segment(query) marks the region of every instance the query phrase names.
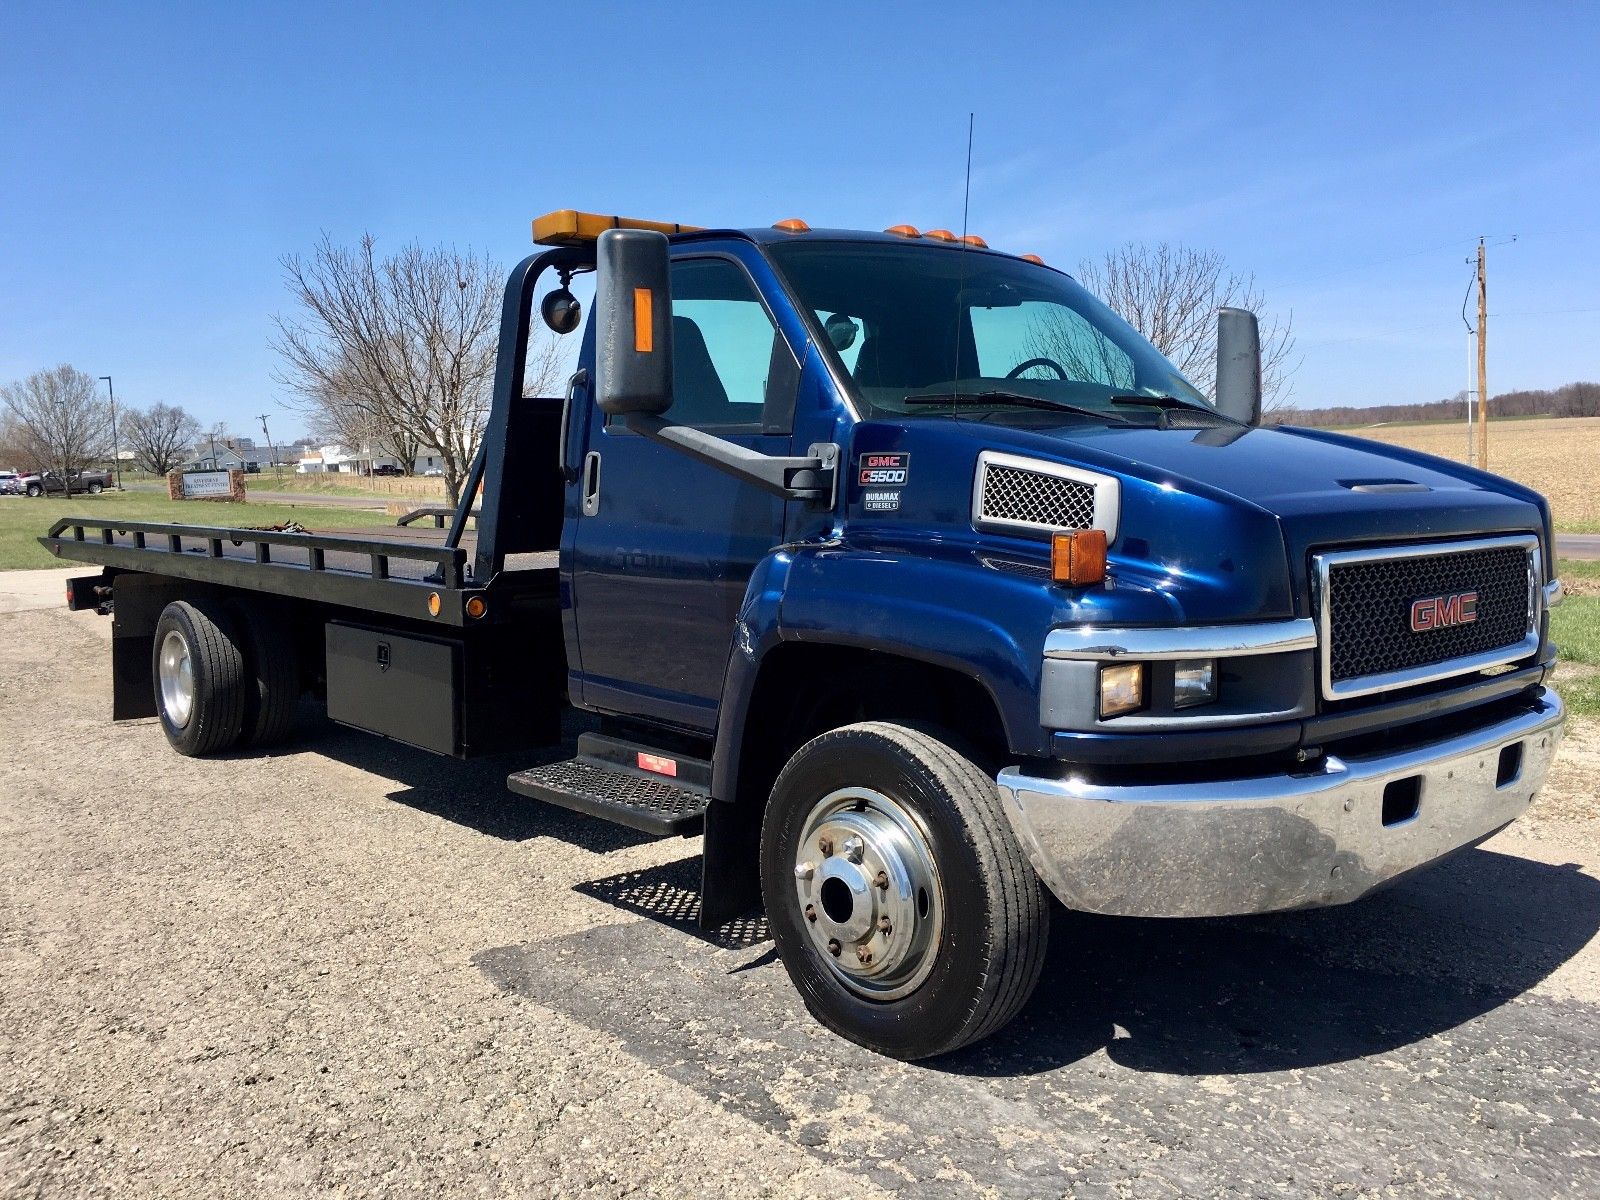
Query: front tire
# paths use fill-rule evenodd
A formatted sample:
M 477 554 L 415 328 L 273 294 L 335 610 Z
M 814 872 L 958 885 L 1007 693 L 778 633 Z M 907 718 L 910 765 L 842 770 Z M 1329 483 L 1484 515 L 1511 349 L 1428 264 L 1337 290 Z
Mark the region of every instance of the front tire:
M 36 484 L 26 486 L 26 495 L 31 498 L 35 498 L 40 497 L 43 493 L 42 487 Z
M 811 1013 L 828 1028 L 869 1048 L 907 1061 L 945 1053 L 987 1037 L 1009 1023 L 1033 992 L 1042 967 L 1048 930 L 1047 897 L 1004 816 L 993 778 L 929 733 L 886 722 L 866 722 L 831 731 L 802 746 L 780 773 L 763 819 L 760 876 L 768 918 L 784 965 Z
M 221 752 L 233 746 L 240 737 L 246 706 L 246 675 L 240 641 L 230 614 L 223 606 L 210 601 L 179 601 L 167 604 L 158 622 L 154 639 L 152 671 L 158 715 L 169 742 L 182 755 L 197 757 Z
M 101 484 L 97 483 L 90 483 L 87 488 L 88 494 L 93 495 L 100 495 L 103 489 Z

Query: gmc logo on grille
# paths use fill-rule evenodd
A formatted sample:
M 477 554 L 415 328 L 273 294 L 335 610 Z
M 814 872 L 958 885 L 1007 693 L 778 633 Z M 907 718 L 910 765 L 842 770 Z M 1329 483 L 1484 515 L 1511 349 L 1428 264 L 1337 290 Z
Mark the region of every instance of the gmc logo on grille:
M 1419 633 L 1441 628 L 1463 625 L 1475 622 L 1478 597 L 1478 591 L 1469 591 L 1446 596 L 1418 599 L 1412 603 L 1410 611 L 1410 629 Z

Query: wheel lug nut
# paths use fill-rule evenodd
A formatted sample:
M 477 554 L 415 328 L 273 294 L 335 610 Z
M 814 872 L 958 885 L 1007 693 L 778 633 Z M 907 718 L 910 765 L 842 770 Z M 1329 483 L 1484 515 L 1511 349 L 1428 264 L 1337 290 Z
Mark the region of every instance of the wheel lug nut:
M 830 955 L 836 957 L 840 956 L 842 949 L 841 943 L 836 939 L 830 939 L 827 944 L 827 948 Z
M 860 863 L 864 854 L 864 842 L 859 836 L 852 836 L 845 840 L 842 847 L 842 851 L 846 858 L 853 863 Z
M 814 905 L 807 904 L 804 909 L 804 914 L 807 920 L 814 923 L 818 919 Z
M 885 871 L 879 870 L 873 881 L 873 886 L 883 890 L 887 890 L 889 886 L 889 879 Z
M 811 879 L 815 872 L 815 864 L 809 861 L 805 861 L 797 865 L 794 872 L 796 879 L 802 881 L 806 881 Z
M 857 948 L 856 955 L 860 964 L 865 965 L 872 963 L 873 958 L 872 952 L 867 946 L 861 946 Z
M 880 918 L 877 923 L 877 927 L 878 931 L 886 935 L 890 934 L 893 928 L 892 923 L 889 918 L 886 916 Z
M 827 834 L 822 834 L 818 840 L 818 847 L 823 856 L 827 857 L 832 855 L 834 851 L 834 842 L 832 836 Z

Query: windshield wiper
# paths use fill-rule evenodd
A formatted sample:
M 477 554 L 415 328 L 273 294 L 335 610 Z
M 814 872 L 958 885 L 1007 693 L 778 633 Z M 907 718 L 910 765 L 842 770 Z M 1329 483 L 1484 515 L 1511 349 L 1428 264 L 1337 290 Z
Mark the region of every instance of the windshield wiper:
M 1153 408 L 1158 410 L 1159 428 L 1168 429 L 1168 414 L 1174 411 L 1198 412 L 1228 420 L 1213 409 L 1168 395 L 1146 395 L 1120 394 L 1110 397 L 1110 403 L 1118 405 Z
M 1037 396 L 1000 390 L 980 392 L 966 393 L 959 392 L 928 394 L 911 394 L 903 397 L 904 403 L 916 405 L 962 405 L 985 404 L 997 406 L 1019 407 L 1068 413 L 1125 424 L 1130 422 L 1116 414 Z

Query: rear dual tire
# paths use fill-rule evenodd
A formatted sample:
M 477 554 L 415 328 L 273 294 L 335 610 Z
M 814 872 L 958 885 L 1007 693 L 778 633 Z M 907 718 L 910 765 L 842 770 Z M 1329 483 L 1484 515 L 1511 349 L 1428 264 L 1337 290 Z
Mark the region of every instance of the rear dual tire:
M 790 760 L 774 785 L 761 832 L 761 879 L 766 911 L 784 965 L 810 1012 L 826 1027 L 875 1051 L 908 1061 L 947 1053 L 993 1034 L 1012 1020 L 1035 989 L 1043 964 L 1049 913 L 1046 895 L 1004 815 L 993 778 L 944 742 L 919 729 L 883 722 L 866 722 L 834 730 L 807 743 Z
M 281 621 L 257 602 L 226 603 L 208 599 L 168 603 L 159 620 L 154 638 L 152 673 L 157 711 L 169 743 L 182 755 L 197 757 L 221 753 L 240 745 L 263 749 L 280 742 L 292 733 L 300 688 L 290 640 Z
M 169 743 L 182 755 L 198 757 L 226 751 L 239 740 L 245 713 L 246 671 L 237 628 L 226 607 L 213 601 L 180 601 L 167 604 L 158 622 L 154 640 L 153 673 L 158 714 Z

